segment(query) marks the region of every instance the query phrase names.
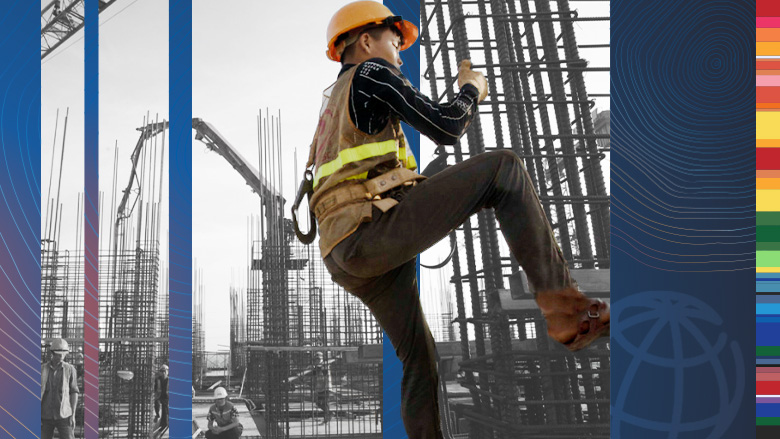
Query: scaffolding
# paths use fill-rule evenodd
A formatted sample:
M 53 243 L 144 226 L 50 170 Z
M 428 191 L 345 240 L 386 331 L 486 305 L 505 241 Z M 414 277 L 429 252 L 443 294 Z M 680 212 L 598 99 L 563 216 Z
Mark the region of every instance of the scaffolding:
M 493 149 L 509 149 L 521 156 L 579 287 L 592 295 L 609 298 L 609 202 L 601 162 L 609 150 L 608 121 L 605 129 L 595 130 L 592 112 L 594 95 L 587 94 L 584 73 L 608 72 L 608 66 L 591 66 L 580 54 L 580 49 L 608 51 L 609 43 L 578 46 L 573 25 L 588 22 L 608 22 L 608 17 L 584 16 L 571 9 L 568 0 L 503 1 L 499 0 L 437 1 L 421 2 L 421 35 L 424 87 L 436 101 L 453 99 L 458 78 L 452 74 L 459 60 L 470 59 L 474 67 L 485 73 L 490 91 L 464 138 L 455 146 L 445 148 L 451 164 Z M 533 303 L 533 296 L 523 272 L 498 236 L 499 227 L 492 210 L 483 210 L 448 237 L 455 251 L 451 265 L 458 347 L 439 343 L 440 353 L 451 362 L 439 367 L 448 383 L 445 408 L 454 414 L 455 421 L 446 427 L 455 437 L 486 438 L 545 437 L 609 437 L 609 347 L 592 347 L 574 356 L 548 342 L 544 320 Z
M 148 115 L 141 130 L 142 134 L 131 157 L 131 167 L 128 187 L 120 192 L 117 185 L 118 168 L 118 149 L 115 150 L 111 207 L 107 216 L 111 225 L 108 246 L 100 251 L 100 350 L 99 357 L 100 377 L 99 388 L 101 433 L 116 438 L 136 439 L 148 437 L 153 429 L 153 377 L 161 365 L 168 363 L 168 305 L 167 282 L 161 259 L 160 236 L 162 219 L 162 201 L 165 155 L 165 122 L 148 123 Z M 121 202 L 112 195 L 121 196 Z
M 103 194 L 97 202 L 103 218 L 110 217 L 113 233 L 102 233 L 110 236 L 107 249 L 102 244 L 98 254 L 100 308 L 99 385 L 99 437 L 130 438 L 148 437 L 152 423 L 152 376 L 159 366 L 167 361 L 168 305 L 167 281 L 160 285 L 161 267 L 159 243 L 164 154 L 164 141 L 153 136 L 142 136 L 140 153 L 134 158 L 130 179 L 134 184 L 123 192 L 132 201 L 126 208 L 116 209 L 117 200 L 112 197 L 110 215 L 105 215 Z M 47 345 L 54 338 L 64 338 L 69 342 L 71 351 L 66 360 L 76 367 L 80 391 L 84 391 L 84 195 L 78 195 L 74 232 L 67 229 L 66 236 L 75 238 L 75 250 L 63 249 L 63 205 L 60 200 L 68 120 L 67 113 L 62 127 L 55 126 L 55 138 L 47 194 L 47 200 L 41 235 L 41 311 L 42 361 L 47 361 Z M 84 397 L 76 408 L 76 436 L 83 437 Z M 116 180 L 118 169 L 117 154 L 114 161 L 112 194 L 118 194 Z M 62 130 L 61 149 L 57 150 L 57 135 Z M 55 173 L 55 163 L 61 164 Z
M 203 275 L 202 270 L 196 267 L 194 271 L 193 292 L 193 309 L 192 332 L 192 381 L 193 389 L 199 389 L 203 388 L 203 382 L 202 380 L 205 368 L 205 361 L 204 357 L 206 352 L 205 345 L 205 336 L 203 314 L 203 300 L 204 290 L 202 282 Z
M 83 249 L 84 237 L 84 197 L 82 192 L 76 197 L 75 227 L 65 232 L 67 238 L 63 238 L 63 218 L 67 209 L 61 199 L 61 185 L 63 173 L 63 160 L 66 154 L 68 119 L 67 110 L 61 126 L 58 110 L 55 122 L 49 179 L 46 193 L 41 195 L 46 199 L 42 217 L 41 234 L 41 361 L 46 362 L 50 360 L 48 348 L 53 339 L 64 338 L 70 346 L 70 353 L 63 359 L 76 368 L 80 393 L 84 390 L 84 255 Z M 76 427 L 75 434 L 82 438 L 84 417 L 83 401 L 76 408 Z M 69 249 L 62 242 L 74 238 L 75 248 Z
M 277 205 L 265 203 L 259 216 L 250 218 L 248 226 L 248 275 L 245 301 L 235 300 L 239 316 L 245 311 L 246 321 L 244 329 L 234 332 L 242 337 L 231 340 L 231 344 L 245 347 L 247 373 L 243 392 L 259 409 L 253 415 L 260 434 L 267 438 L 342 437 L 368 438 L 381 437 L 382 353 L 382 332 L 369 311 L 360 301 L 332 282 L 315 246 L 306 246 L 294 239 L 290 220 L 283 217 L 283 199 Z M 271 193 L 280 193 L 282 177 L 280 120 L 278 116 L 262 116 L 258 116 L 261 177 L 272 184 Z M 317 384 L 313 377 L 325 368 L 330 374 L 330 385 Z M 316 367 L 317 353 L 323 355 L 325 365 Z M 327 423 L 322 423 L 329 415 L 334 419 Z
M 264 246 L 259 234 L 263 224 L 259 218 L 254 218 L 250 229 L 251 247 L 247 315 L 247 364 L 246 393 L 259 405 L 263 405 L 262 418 L 267 438 L 317 437 L 335 436 L 368 438 L 381 436 L 381 410 L 382 334 L 372 315 L 362 303 L 332 282 L 316 249 L 289 241 L 286 246 Z M 327 425 L 320 425 L 319 420 L 325 415 L 315 402 L 318 392 L 308 371 L 313 367 L 318 352 L 323 354 L 331 374 L 330 409 L 336 419 Z M 269 281 L 281 275 L 271 270 L 286 271 L 283 288 Z M 288 255 L 283 269 L 280 261 L 273 265 L 269 263 L 279 253 Z

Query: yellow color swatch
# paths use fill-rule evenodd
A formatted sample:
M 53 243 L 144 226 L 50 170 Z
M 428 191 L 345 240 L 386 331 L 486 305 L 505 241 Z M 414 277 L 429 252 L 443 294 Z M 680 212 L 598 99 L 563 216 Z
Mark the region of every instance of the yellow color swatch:
M 780 211 L 780 190 L 760 189 L 762 190 L 756 190 L 756 211 Z
M 780 113 L 776 112 L 756 112 L 756 139 L 780 139 Z

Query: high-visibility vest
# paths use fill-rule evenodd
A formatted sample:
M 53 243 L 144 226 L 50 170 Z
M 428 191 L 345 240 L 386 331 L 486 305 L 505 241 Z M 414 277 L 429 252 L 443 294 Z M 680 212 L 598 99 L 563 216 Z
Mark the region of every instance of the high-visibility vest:
M 69 418 L 74 412 L 76 407 L 71 407 L 70 401 L 71 387 L 72 383 L 77 381 L 77 372 L 74 366 L 63 361 L 61 362 L 62 372 L 62 383 L 60 409 L 59 416 L 62 418 Z M 42 364 L 41 378 L 42 382 L 41 389 L 41 399 L 43 399 L 47 387 L 47 383 L 50 373 L 49 362 L 47 362 Z
M 315 206 L 331 191 L 362 182 L 397 168 L 402 167 L 411 170 L 417 170 L 417 163 L 409 147 L 397 117 L 392 116 L 383 130 L 376 134 L 368 134 L 359 130 L 349 116 L 349 101 L 350 85 L 359 65 L 351 68 L 342 74 L 333 86 L 329 100 L 321 115 L 310 151 L 309 165 L 314 164 L 314 190 L 310 202 L 310 208 L 316 212 Z M 372 216 L 372 204 L 377 200 L 362 199 L 349 203 L 324 216 L 318 215 L 321 254 L 323 258 L 340 242 L 355 231 L 362 222 L 370 221 Z

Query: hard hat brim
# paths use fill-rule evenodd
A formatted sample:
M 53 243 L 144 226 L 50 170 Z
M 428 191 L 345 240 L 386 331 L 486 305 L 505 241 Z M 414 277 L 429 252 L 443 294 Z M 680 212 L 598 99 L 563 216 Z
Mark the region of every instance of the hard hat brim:
M 402 35 L 403 43 L 399 49 L 399 51 L 404 51 L 413 45 L 419 37 L 419 30 L 416 25 L 406 20 L 401 20 L 393 24 L 399 31 Z M 326 52 L 328 58 L 339 63 L 341 60 L 341 56 L 335 43 L 341 35 L 340 34 L 333 37 L 329 43 Z M 353 28 L 358 29 L 375 24 L 381 24 L 381 21 L 373 20 L 369 20 Z
M 402 20 L 394 25 L 399 29 L 403 37 L 403 44 L 400 48 L 401 51 L 405 50 L 412 46 L 417 40 L 419 35 L 419 31 L 416 25 L 406 20 Z

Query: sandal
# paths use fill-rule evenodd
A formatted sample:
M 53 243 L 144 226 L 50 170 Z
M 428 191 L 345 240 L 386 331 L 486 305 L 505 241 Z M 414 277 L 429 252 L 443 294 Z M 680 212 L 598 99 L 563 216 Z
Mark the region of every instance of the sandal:
M 610 312 L 609 305 L 598 299 L 589 299 L 577 289 L 572 287 L 561 290 L 537 293 L 536 300 L 547 322 L 549 336 L 563 345 L 572 352 L 585 348 L 600 337 L 610 337 Z

